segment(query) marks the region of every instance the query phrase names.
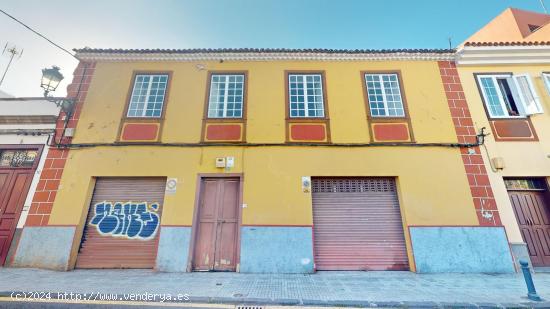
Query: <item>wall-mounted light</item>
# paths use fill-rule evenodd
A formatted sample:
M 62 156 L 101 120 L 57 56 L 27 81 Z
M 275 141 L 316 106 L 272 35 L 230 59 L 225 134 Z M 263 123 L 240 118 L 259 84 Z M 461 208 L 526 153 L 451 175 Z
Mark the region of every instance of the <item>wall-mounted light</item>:
M 42 69 L 42 73 L 41 86 L 44 90 L 44 96 L 47 97 L 49 93 L 49 92 L 54 92 L 64 78 L 60 71 L 60 68 L 56 66 L 52 66 L 52 68 L 46 68 Z
M 64 77 L 60 72 L 60 68 L 56 66 L 52 66 L 52 68 L 48 68 L 42 69 L 42 73 L 41 86 L 44 90 L 44 97 L 49 101 L 55 103 L 59 107 L 67 114 L 71 113 L 74 106 L 75 99 L 65 98 L 58 98 L 49 96 L 49 93 L 55 91 Z
M 486 128 L 484 127 L 483 126 L 480 130 L 480 133 L 476 135 L 476 139 L 477 145 L 484 145 L 485 139 L 485 138 L 488 134 L 485 133 Z

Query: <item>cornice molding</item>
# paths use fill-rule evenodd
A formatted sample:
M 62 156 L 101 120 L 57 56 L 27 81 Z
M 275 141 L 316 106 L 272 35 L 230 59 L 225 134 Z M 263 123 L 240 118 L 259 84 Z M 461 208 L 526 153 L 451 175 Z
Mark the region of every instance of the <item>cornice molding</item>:
M 133 53 L 129 52 L 125 53 L 91 52 L 77 52 L 76 57 L 83 61 L 125 62 L 140 62 L 163 61 L 183 62 L 204 61 L 312 61 L 396 61 L 401 60 L 424 61 L 449 61 L 454 60 L 454 54 L 450 52 L 446 53 L 427 53 L 423 52 L 413 53 L 409 52 L 381 53 L 304 53 L 295 52 L 281 53 L 256 52 L 250 53 L 214 53 L 210 52 L 206 53 L 187 53 L 183 54 L 173 53 Z
M 516 46 L 510 45 L 508 46 L 464 46 L 457 51 L 455 59 L 458 66 L 478 65 L 498 65 L 521 64 L 550 64 L 550 45 L 528 45 Z

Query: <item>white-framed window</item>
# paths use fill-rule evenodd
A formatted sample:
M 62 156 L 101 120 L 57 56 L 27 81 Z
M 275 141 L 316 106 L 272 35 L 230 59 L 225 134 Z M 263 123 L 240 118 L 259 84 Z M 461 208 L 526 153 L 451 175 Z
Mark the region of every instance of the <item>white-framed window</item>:
M 529 74 L 519 74 L 515 75 L 507 74 L 492 74 L 490 75 L 477 75 L 478 81 L 487 110 L 491 118 L 504 118 L 523 117 L 534 114 L 543 113 L 543 110 L 540 104 L 540 100 L 536 93 Z
M 152 118 L 161 117 L 166 93 L 168 79 L 168 74 L 136 74 L 128 110 L 127 117 L 145 117 Z
M 542 77 L 544 82 L 546 86 L 547 91 L 548 89 L 548 93 L 550 96 L 550 73 L 545 73 L 547 72 L 543 73 L 542 72 Z
M 208 109 L 208 118 L 242 118 L 243 110 L 244 85 L 245 75 L 243 74 L 212 74 L 210 84 L 209 104 Z
M 324 104 L 322 74 L 288 74 L 289 92 L 289 110 L 291 118 L 321 118 L 325 117 Z
M 403 101 L 400 88 L 398 75 L 395 73 L 365 73 L 365 79 L 366 87 L 371 117 L 404 117 L 405 115 Z

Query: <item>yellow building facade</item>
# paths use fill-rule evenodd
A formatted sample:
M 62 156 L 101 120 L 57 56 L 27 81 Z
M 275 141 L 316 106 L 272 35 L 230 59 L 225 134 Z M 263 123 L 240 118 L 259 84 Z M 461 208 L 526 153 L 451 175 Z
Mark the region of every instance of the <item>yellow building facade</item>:
M 515 258 L 530 260 L 534 267 L 545 267 L 550 265 L 550 215 L 550 200 L 548 194 L 548 178 L 550 174 L 550 146 L 549 142 L 550 126 L 550 49 L 547 42 L 543 40 L 550 31 L 550 15 L 513 9 L 507 9 L 492 21 L 462 44 L 457 53 L 457 66 L 473 121 L 477 129 L 485 127 L 490 134 L 486 139 L 482 152 L 502 222 L 505 227 Z M 510 29 L 503 33 L 501 29 Z
M 32 266 L 67 270 L 75 268 L 152 268 L 162 271 L 191 271 L 214 270 L 254 272 L 308 273 L 317 270 L 408 270 L 420 272 L 509 272 L 514 270 L 506 234 L 499 221 L 511 220 L 509 212 L 502 209 L 495 186 L 499 209 L 479 206 L 493 198 L 489 184 L 475 184 L 467 176 L 468 169 L 476 168 L 478 180 L 487 177 L 479 146 L 480 141 L 468 115 L 455 116 L 457 107 L 465 110 L 464 93 L 476 120 L 480 112 L 467 71 L 458 75 L 452 51 L 434 50 L 378 51 L 290 50 L 111 50 L 81 49 L 77 52 L 80 62 L 71 91 L 80 98 L 68 124 L 72 135 L 61 140 L 58 151 L 50 151 L 46 168 L 57 171 L 51 187 L 43 171 L 44 187 L 36 194 L 12 264 L 16 266 Z M 518 238 L 518 231 L 506 228 L 511 242 Z M 467 86 L 462 92 L 459 79 L 465 79 Z

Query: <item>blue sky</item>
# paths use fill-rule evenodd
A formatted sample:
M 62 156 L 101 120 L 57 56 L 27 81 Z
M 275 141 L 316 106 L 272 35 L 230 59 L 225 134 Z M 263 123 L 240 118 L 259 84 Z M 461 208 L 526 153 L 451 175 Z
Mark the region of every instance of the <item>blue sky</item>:
M 0 8 L 20 19 L 67 49 L 78 47 L 140 48 L 255 47 L 375 49 L 394 48 L 448 48 L 448 37 L 452 38 L 453 45 L 457 45 L 508 7 L 513 7 L 542 12 L 540 0 L 372 0 L 316 0 L 234 0 L 230 1 L 214 0 L 187 1 L 183 0 L 96 0 L 92 1 L 60 0 L 0 0 Z M 25 49 L 22 57 L 14 62 L 0 89 L 17 96 L 41 96 L 39 85 L 42 68 L 55 64 L 61 67 L 68 83 L 77 61 L 1 14 L 0 16 L 0 44 L 2 49 L 7 42 Z M 8 58 L 0 55 L 0 73 L 4 71 Z M 54 95 L 65 95 L 64 83 Z M 550 0 L 545 0 L 547 6 L 550 10 Z

